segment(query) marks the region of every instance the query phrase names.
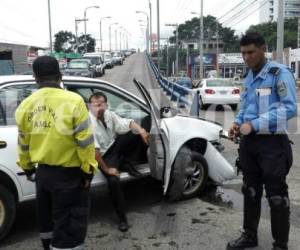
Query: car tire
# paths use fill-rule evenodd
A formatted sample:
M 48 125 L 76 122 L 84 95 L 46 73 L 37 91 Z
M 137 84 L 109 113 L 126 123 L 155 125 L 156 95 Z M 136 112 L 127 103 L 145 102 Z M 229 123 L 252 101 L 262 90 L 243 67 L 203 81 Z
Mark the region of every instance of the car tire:
M 200 153 L 193 151 L 186 147 L 182 147 L 176 157 L 173 167 L 171 175 L 170 184 L 167 196 L 170 201 L 174 201 L 179 200 L 188 199 L 197 195 L 201 193 L 205 187 L 207 183 L 208 175 L 208 165 L 204 157 Z
M 1 185 L 0 186 L 0 241 L 7 235 L 14 223 L 16 214 L 16 203 L 14 195 L 5 187 Z
M 234 111 L 236 111 L 238 106 L 237 104 L 230 104 L 231 109 Z

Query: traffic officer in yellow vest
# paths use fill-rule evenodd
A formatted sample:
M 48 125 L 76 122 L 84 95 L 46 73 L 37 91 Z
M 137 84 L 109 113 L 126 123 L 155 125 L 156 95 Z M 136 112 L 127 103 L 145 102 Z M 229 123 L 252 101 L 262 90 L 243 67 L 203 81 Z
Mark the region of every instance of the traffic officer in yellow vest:
M 18 141 L 19 158 L 17 163 L 25 172 L 29 181 L 36 181 L 37 206 L 40 234 L 44 249 L 57 249 L 82 249 L 87 229 L 88 207 L 88 198 L 90 183 L 97 168 L 95 157 L 94 139 L 87 109 L 83 99 L 78 95 L 60 88 L 61 76 L 57 60 L 49 56 L 40 56 L 33 62 L 33 71 L 36 82 L 39 86 L 39 90 L 32 94 L 21 103 L 16 112 L 16 120 L 19 132 Z

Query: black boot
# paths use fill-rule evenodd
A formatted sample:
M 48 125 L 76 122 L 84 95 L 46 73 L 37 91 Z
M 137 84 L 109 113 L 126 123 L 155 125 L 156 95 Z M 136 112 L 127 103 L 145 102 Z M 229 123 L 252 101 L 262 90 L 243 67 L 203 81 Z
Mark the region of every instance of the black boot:
M 255 247 L 258 245 L 257 236 L 254 234 L 250 232 L 243 232 L 241 236 L 238 239 L 230 241 L 227 245 L 227 250 L 240 250 L 246 248 L 250 248 Z
M 46 250 L 50 250 L 51 240 L 52 239 L 42 239 L 41 242 L 42 240 L 43 249 Z
M 288 197 L 278 196 L 274 196 L 269 198 L 269 203 L 271 211 L 271 226 L 272 234 L 274 241 L 273 245 L 273 249 L 283 250 L 287 250 L 288 248 L 289 231 L 290 225 L 289 218 L 290 214 L 290 210 L 289 201 Z
M 243 190 L 244 194 L 244 216 L 243 221 L 244 221 L 243 225 L 244 231 L 241 236 L 237 239 L 229 242 L 227 246 L 227 250 L 231 250 L 237 249 L 235 250 L 246 248 L 256 247 L 258 245 L 257 234 L 257 230 L 260 218 L 261 208 L 261 203 L 260 196 L 258 196 L 258 199 L 255 199 L 246 193 L 246 192 L 248 192 Z
M 287 250 L 289 248 L 283 248 L 275 246 L 271 249 L 274 250 Z

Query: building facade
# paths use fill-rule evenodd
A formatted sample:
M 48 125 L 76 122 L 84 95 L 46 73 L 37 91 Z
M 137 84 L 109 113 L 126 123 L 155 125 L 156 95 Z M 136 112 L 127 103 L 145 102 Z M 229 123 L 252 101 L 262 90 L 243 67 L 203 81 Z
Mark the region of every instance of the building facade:
M 261 6 L 259 16 L 260 20 L 260 24 L 261 23 L 272 21 L 277 21 L 278 15 L 278 5 L 279 1 L 284 1 L 282 0 L 261 0 L 260 4 Z M 285 18 L 291 18 L 300 17 L 300 0 L 285 0 Z

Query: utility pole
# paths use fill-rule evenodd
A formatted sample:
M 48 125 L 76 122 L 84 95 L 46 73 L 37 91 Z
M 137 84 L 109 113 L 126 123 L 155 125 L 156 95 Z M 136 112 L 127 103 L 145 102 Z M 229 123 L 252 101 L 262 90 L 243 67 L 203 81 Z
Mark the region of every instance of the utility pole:
M 201 0 L 200 3 L 200 9 L 201 7 L 200 16 L 200 31 L 199 48 L 199 78 L 202 79 L 203 77 L 203 0 Z
M 50 0 L 48 0 L 48 12 L 49 28 L 49 38 L 50 46 L 50 50 L 51 54 L 53 51 L 52 38 L 52 34 L 51 19 L 51 11 L 50 4 Z
M 82 22 L 83 21 L 88 21 L 84 19 L 76 19 L 75 17 L 75 34 L 76 46 L 76 50 L 78 54 L 79 43 L 78 38 L 78 23 Z
M 159 0 L 157 0 L 157 50 L 158 66 L 158 70 L 160 73 L 160 19 L 159 4 Z
M 179 51 L 178 36 L 178 24 L 176 24 L 176 75 L 178 75 L 179 65 Z
M 298 35 L 297 39 L 298 37 L 297 42 L 297 48 L 300 48 L 300 17 L 298 17 Z
M 284 19 L 285 5 L 285 1 L 283 0 L 279 1 L 278 2 L 278 11 L 277 30 L 277 44 L 276 57 L 276 61 L 279 63 L 283 63 L 283 56 L 284 30 Z
M 217 77 L 219 77 L 219 29 L 218 20 L 216 20 L 217 24 L 216 22 L 216 40 L 217 44 L 216 53 L 216 67 Z

